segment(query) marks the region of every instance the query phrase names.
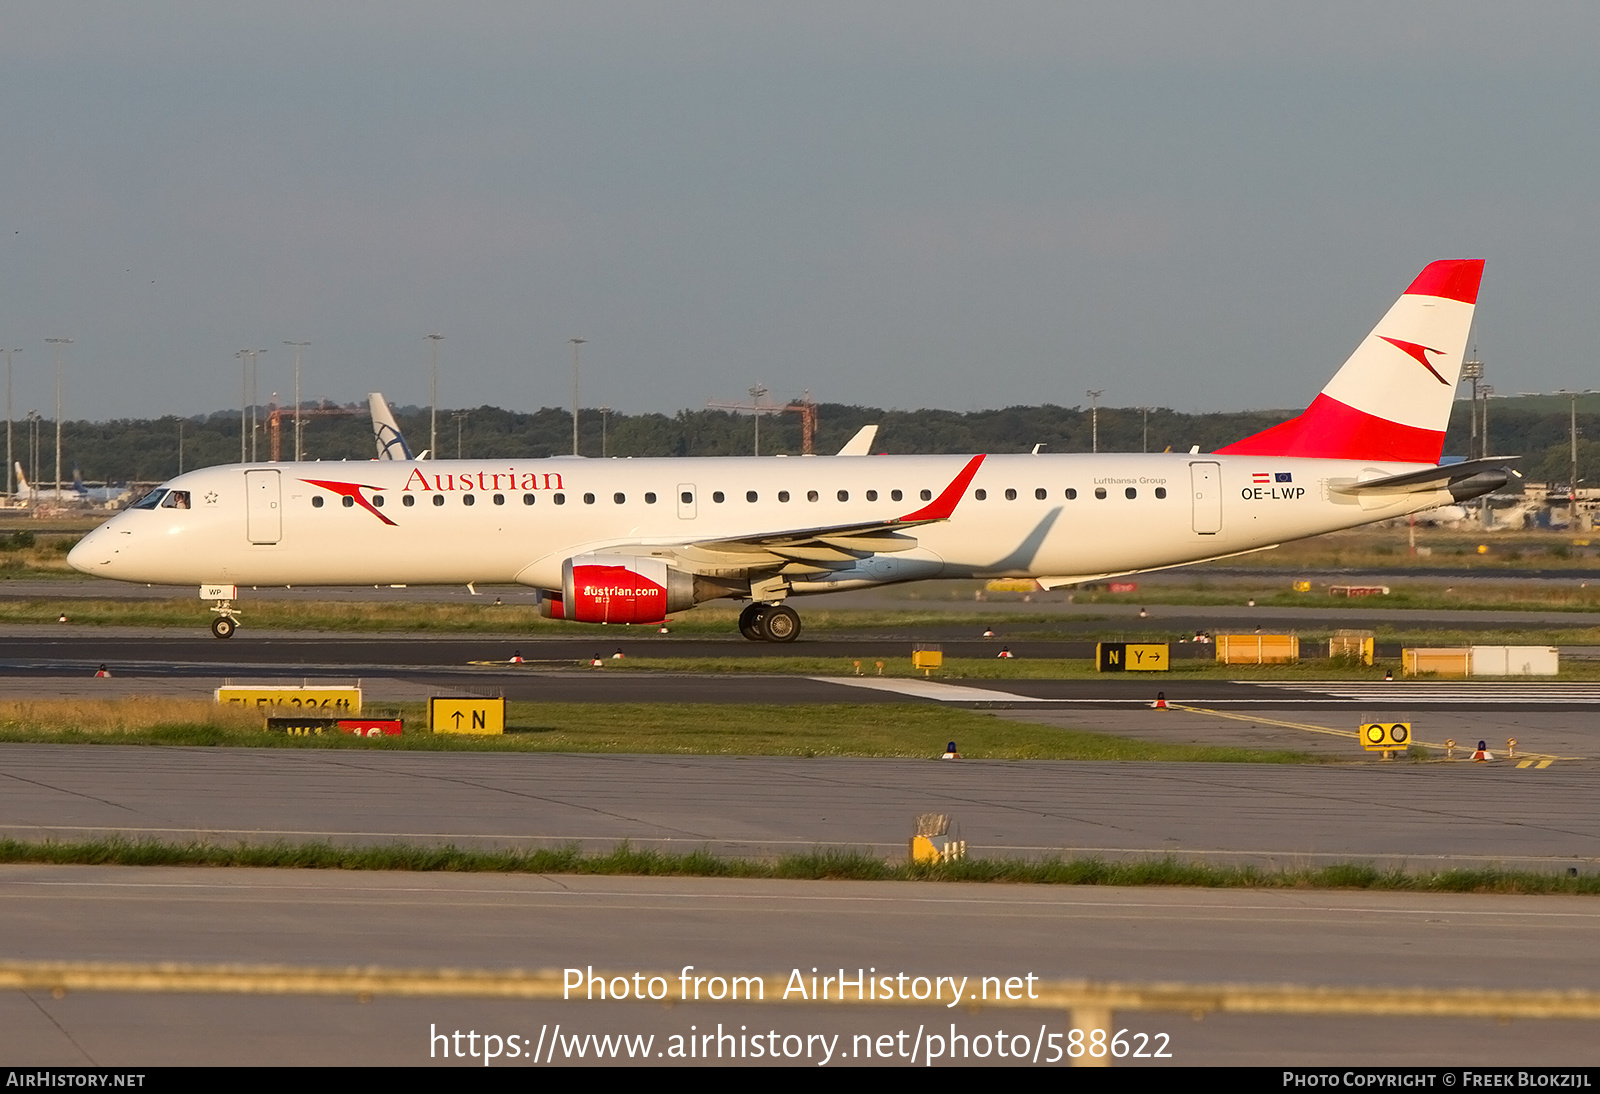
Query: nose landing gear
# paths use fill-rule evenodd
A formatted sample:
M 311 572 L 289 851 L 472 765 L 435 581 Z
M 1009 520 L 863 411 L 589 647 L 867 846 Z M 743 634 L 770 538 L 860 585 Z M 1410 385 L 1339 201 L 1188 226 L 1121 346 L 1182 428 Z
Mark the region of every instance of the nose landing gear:
M 801 622 L 797 612 L 783 604 L 753 603 L 744 609 L 739 618 L 739 630 L 747 640 L 785 643 L 795 641 L 801 630 Z
M 239 626 L 235 611 L 230 601 L 221 601 L 210 610 L 216 613 L 216 618 L 212 621 L 210 629 L 215 637 L 219 639 L 231 638 Z

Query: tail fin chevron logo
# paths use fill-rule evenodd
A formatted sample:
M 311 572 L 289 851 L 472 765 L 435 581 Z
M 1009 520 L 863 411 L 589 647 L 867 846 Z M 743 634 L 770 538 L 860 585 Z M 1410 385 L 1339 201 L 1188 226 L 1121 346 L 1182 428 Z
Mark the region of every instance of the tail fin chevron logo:
M 1425 357 L 1426 352 L 1441 355 L 1443 351 L 1398 339 L 1380 335 L 1380 338 L 1406 353 L 1417 361 L 1442 384 L 1449 386 L 1449 382 L 1441 375 Z

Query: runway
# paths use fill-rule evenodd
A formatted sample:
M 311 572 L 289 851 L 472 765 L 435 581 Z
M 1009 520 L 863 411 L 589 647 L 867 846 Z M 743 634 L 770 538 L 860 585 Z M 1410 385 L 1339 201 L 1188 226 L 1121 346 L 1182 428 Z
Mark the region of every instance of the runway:
M 0 866 L 0 906 L 11 954 L 32 959 L 380 967 L 544 968 L 703 975 L 809 974 L 955 975 L 975 994 L 981 977 L 1223 983 L 1570 989 L 1591 987 L 1600 973 L 1600 907 L 1590 898 L 772 881 Z M 671 1037 L 724 1030 L 728 1055 L 739 1053 L 739 1034 L 796 1036 L 793 1064 L 926 1064 L 910 1050 L 933 1033 L 987 1038 L 955 1064 L 1028 1065 L 1034 1039 L 1069 1028 L 1065 1013 L 893 1003 L 845 1007 L 803 1003 L 552 1001 L 307 997 L 21 992 L 0 995 L 0 1057 L 33 1065 L 283 1064 L 484 1066 L 482 1057 L 442 1060 L 434 1033 L 472 1032 L 552 1044 L 556 1024 L 568 1037 L 550 1057 L 496 1060 L 511 1067 L 596 1063 L 593 1047 L 574 1059 L 574 1037 L 655 1036 L 634 1064 L 667 1065 Z M 1165 1034 L 1166 1059 L 1118 1060 L 1117 1065 L 1587 1065 L 1593 1061 L 1593 1023 L 1580 1022 L 1214 1015 L 1198 1022 L 1185 1013 L 1121 1011 L 1111 1024 L 1132 1033 Z M 826 1060 L 821 1043 L 805 1058 L 801 1040 L 838 1035 Z M 994 1056 L 992 1039 L 1002 1030 L 1014 1052 Z

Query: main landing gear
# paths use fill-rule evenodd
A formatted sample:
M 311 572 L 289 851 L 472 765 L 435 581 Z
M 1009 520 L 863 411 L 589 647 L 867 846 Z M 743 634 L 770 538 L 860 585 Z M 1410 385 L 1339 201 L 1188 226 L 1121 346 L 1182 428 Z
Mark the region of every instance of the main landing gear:
M 797 612 L 782 604 L 753 603 L 743 610 L 739 619 L 739 628 L 742 635 L 749 640 L 786 643 L 794 641 L 801 631 L 801 622 Z

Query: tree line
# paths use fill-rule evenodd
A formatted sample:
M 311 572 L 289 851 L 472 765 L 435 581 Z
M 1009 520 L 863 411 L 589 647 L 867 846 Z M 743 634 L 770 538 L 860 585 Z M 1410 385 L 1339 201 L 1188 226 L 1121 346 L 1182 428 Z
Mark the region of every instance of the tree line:
M 1054 453 L 1091 451 L 1096 431 L 1102 452 L 1209 451 L 1293 417 L 1296 411 L 1246 411 L 1191 414 L 1164 408 L 1099 408 L 1097 424 L 1089 407 L 1046 405 L 963 412 L 929 409 L 907 411 L 827 403 L 818 405 L 815 448 L 820 455 L 835 452 L 864 424 L 880 425 L 873 450 L 901 454 L 1031 451 L 1037 444 Z M 63 423 L 63 476 L 69 479 L 74 462 L 90 481 L 160 482 L 184 470 L 239 461 L 241 416 L 238 410 L 188 418 L 120 419 L 103 422 L 71 421 Z M 580 454 L 648 457 L 750 455 L 756 438 L 752 415 L 705 409 L 631 415 L 586 408 L 580 415 Z M 572 453 L 571 411 L 547 407 L 529 413 L 486 406 L 437 411 L 437 458 L 535 458 Z M 1521 466 L 1528 481 L 1565 482 L 1569 474 L 1568 416 L 1565 412 L 1522 411 L 1508 400 L 1495 403 L 1490 423 L 1491 453 L 1526 457 Z M 324 406 L 303 420 L 302 451 L 308 460 L 367 460 L 375 453 L 366 405 Z M 13 423 L 13 453 L 35 481 L 54 482 L 54 429 L 42 423 L 35 460 L 27 422 Z M 763 414 L 760 424 L 761 454 L 800 454 L 802 437 L 798 414 Z M 1578 414 L 1580 479 L 1600 482 L 1600 440 L 1600 414 Z M 429 409 L 403 406 L 395 416 L 414 452 L 431 446 Z M 1446 437 L 1445 454 L 1467 455 L 1470 443 L 1469 404 L 1457 402 Z M 270 459 L 270 433 L 264 409 L 254 429 L 245 428 L 246 458 Z M 292 459 L 294 441 L 291 417 L 280 418 L 281 459 Z

